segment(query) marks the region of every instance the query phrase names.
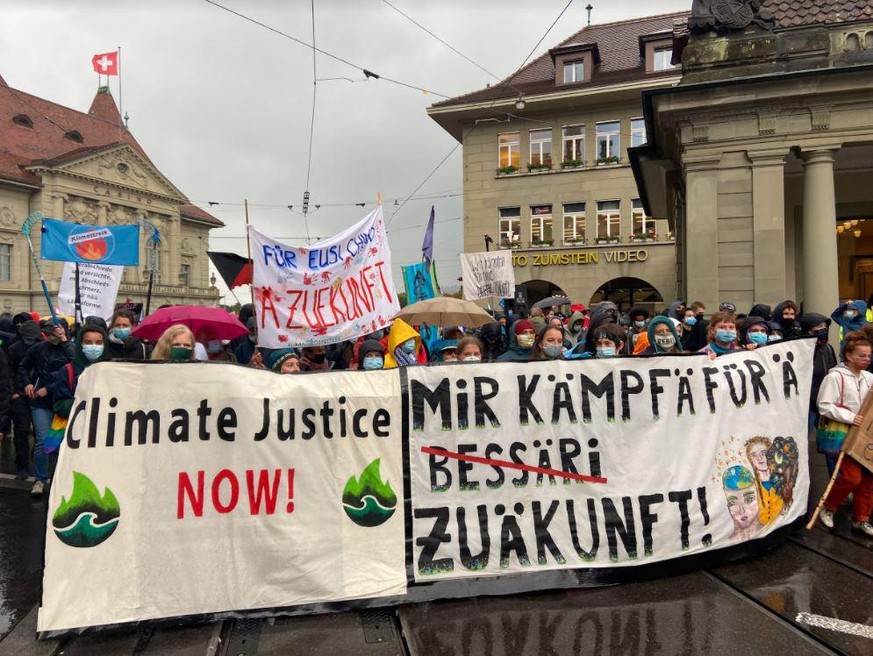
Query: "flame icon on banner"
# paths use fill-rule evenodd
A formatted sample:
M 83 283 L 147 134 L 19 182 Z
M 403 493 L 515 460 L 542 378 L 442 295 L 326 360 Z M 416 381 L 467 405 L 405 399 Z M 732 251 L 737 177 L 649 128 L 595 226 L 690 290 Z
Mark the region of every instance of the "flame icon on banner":
M 69 500 L 62 496 L 61 502 L 52 518 L 52 526 L 57 537 L 67 546 L 87 548 L 98 545 L 110 537 L 115 530 L 120 519 L 120 507 L 117 499 L 110 489 L 106 487 L 102 498 L 96 485 L 86 475 L 73 471 L 73 490 Z
M 395 493 L 388 482 L 382 480 L 380 472 L 380 459 L 377 458 L 368 464 L 358 479 L 351 475 L 343 490 L 342 502 L 345 512 L 352 521 L 360 526 L 367 527 L 373 527 L 381 525 L 394 514 L 397 504 L 397 498 Z

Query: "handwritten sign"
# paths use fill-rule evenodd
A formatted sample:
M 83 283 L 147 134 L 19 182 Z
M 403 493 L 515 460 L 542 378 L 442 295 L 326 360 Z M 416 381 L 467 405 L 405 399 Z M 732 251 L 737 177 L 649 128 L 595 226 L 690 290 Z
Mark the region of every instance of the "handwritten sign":
M 515 291 L 515 278 L 512 259 L 507 252 L 497 251 L 493 252 L 465 253 L 460 254 L 463 282 L 464 299 L 469 300 L 475 300 L 492 297 L 503 298 L 513 298 Z
M 254 267 L 253 284 L 260 345 L 270 348 L 332 344 L 372 332 L 389 325 L 399 306 L 391 272 L 391 256 L 380 205 L 356 224 L 342 233 L 308 247 L 294 247 L 275 240 L 249 226 Z

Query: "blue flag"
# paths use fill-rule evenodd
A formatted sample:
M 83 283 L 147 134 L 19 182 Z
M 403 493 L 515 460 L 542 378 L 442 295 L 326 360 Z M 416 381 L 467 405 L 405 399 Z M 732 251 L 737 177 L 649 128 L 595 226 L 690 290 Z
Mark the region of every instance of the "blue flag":
M 407 303 L 410 304 L 423 300 L 433 298 L 437 295 L 435 285 L 429 268 L 426 263 L 422 262 L 416 264 L 402 267 L 405 288 L 407 295 Z
M 423 260 L 429 265 L 433 260 L 433 243 L 435 215 L 435 211 L 434 206 L 432 206 L 423 242 L 422 249 Z
M 47 218 L 43 220 L 41 247 L 41 255 L 42 259 L 93 264 L 134 266 L 139 264 L 139 225 L 105 226 L 95 226 L 73 223 Z

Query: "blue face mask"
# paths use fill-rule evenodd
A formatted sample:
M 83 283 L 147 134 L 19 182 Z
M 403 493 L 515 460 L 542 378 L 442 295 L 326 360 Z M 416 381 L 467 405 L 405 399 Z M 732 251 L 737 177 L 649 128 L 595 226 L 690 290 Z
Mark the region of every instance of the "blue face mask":
M 752 333 L 748 333 L 747 337 L 749 342 L 758 345 L 762 345 L 768 343 L 768 336 L 766 333 L 758 332 L 754 332 Z
M 696 317 L 692 316 L 685 318 L 685 324 L 692 327 L 696 325 L 697 321 Z
M 131 335 L 131 328 L 114 328 L 112 332 L 114 337 L 120 340 L 123 340 L 127 338 Z
M 605 347 L 601 348 L 596 348 L 596 358 L 608 358 L 615 357 L 616 351 L 614 347 Z
M 378 357 L 368 357 L 363 360 L 363 370 L 377 370 L 382 369 L 383 365 L 382 359 Z
M 99 359 L 102 355 L 105 347 L 101 344 L 83 344 L 81 348 L 84 356 L 88 361 L 93 362 Z
M 736 331 L 729 330 L 723 329 L 717 329 L 715 335 L 715 340 L 720 343 L 725 344 L 729 344 L 735 341 L 737 336 Z
M 410 339 L 403 343 L 401 347 L 404 352 L 408 354 L 414 353 L 415 349 L 415 339 Z
M 770 334 L 768 338 L 768 342 L 773 343 L 771 342 L 776 342 L 782 340 L 782 336 L 777 334 Z

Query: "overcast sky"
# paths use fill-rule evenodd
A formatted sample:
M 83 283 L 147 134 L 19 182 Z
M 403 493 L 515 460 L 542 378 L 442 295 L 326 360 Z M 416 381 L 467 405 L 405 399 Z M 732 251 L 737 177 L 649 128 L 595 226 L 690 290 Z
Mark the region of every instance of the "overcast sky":
M 121 94 L 114 78 L 111 92 L 130 116 L 130 129 L 157 167 L 195 203 L 224 221 L 228 227 L 211 232 L 210 249 L 245 254 L 243 199 L 249 199 L 251 223 L 267 234 L 296 245 L 306 244 L 307 231 L 300 210 L 306 185 L 313 86 L 312 50 L 201 0 L 20 0 L 4 8 L 0 32 L 0 72 L 10 86 L 86 112 L 98 85 L 91 66 L 91 55 L 122 48 Z M 315 0 L 315 42 L 318 47 L 356 65 L 358 69 L 318 53 L 316 60 L 317 93 L 310 181 L 309 238 L 324 238 L 346 228 L 370 210 L 354 206 L 359 202 L 374 203 L 377 191 L 383 194 L 395 268 L 418 261 L 430 205 L 436 206 L 435 257 L 443 287 L 456 287 L 462 243 L 462 160 L 460 147 L 415 195 L 436 197 L 403 203 L 457 143 L 425 114 L 428 106 L 442 99 L 433 93 L 455 96 L 481 88 L 497 80 L 434 39 L 382 0 Z M 568 0 L 387 0 L 499 79 L 513 73 L 563 9 Z M 215 0 L 221 4 L 308 43 L 312 42 L 311 2 L 304 0 Z M 691 0 L 593 0 L 592 22 L 600 23 L 691 8 Z M 585 25 L 587 0 L 574 0 L 534 54 L 534 58 Z M 380 80 L 365 81 L 361 68 L 434 92 L 429 94 Z

